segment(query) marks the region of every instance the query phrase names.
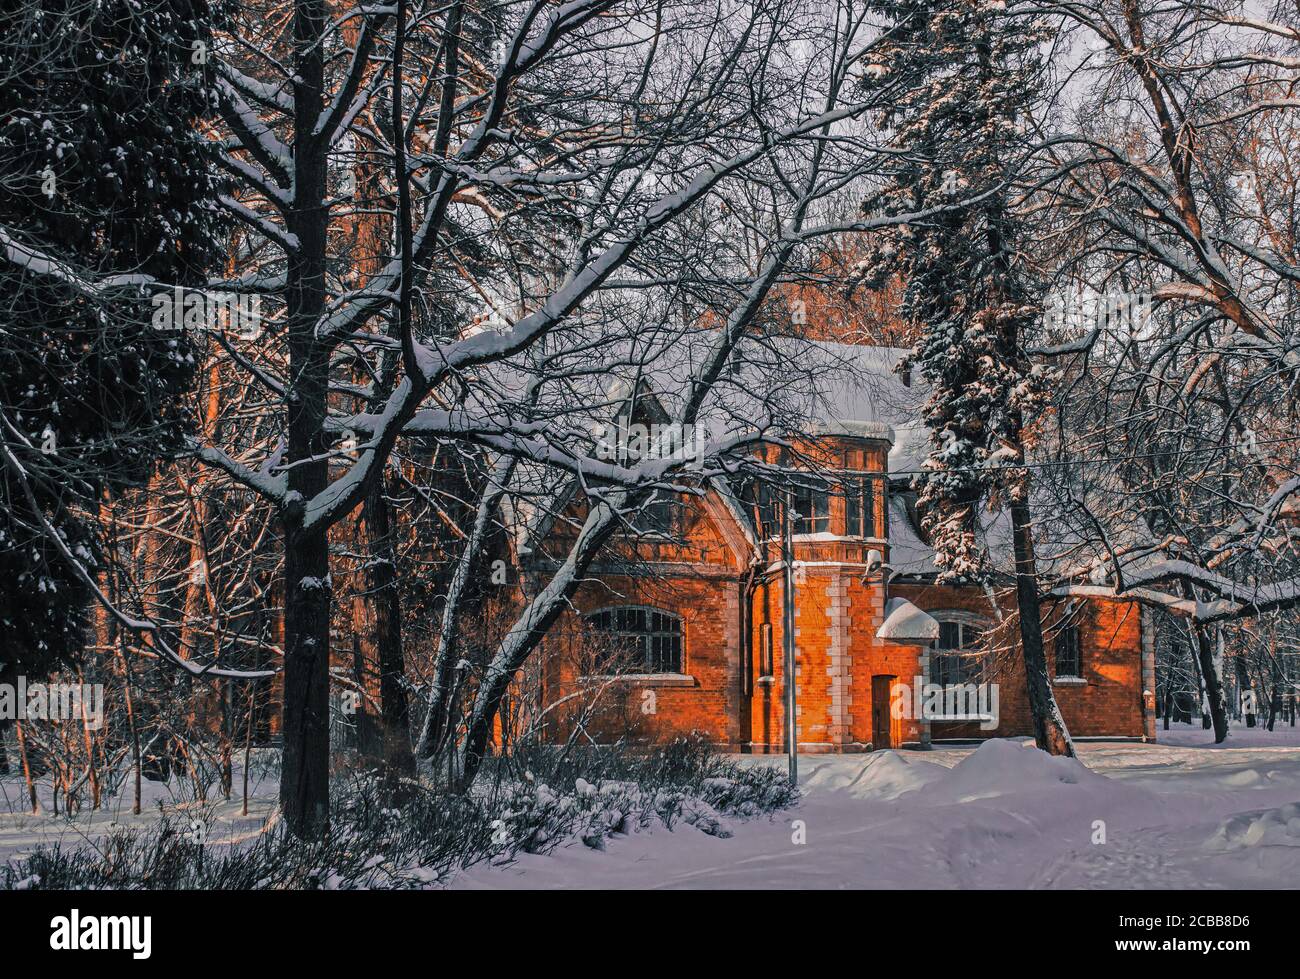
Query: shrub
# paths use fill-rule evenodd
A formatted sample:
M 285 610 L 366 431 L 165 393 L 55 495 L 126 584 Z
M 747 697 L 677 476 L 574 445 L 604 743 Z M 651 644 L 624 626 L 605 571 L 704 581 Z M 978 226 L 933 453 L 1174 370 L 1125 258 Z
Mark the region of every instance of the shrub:
M 400 807 L 391 802 L 378 776 L 364 772 L 334 787 L 332 830 L 321 841 L 303 842 L 274 826 L 250 842 L 208 843 L 209 823 L 187 814 L 184 824 L 168 813 L 149 831 L 119 831 L 90 844 L 68 848 L 55 844 L 0 868 L 0 888 L 219 889 L 413 888 L 445 883 L 459 870 L 487 860 L 503 864 L 520 852 L 543 853 L 568 842 L 602 849 L 611 836 L 662 826 L 670 830 L 683 824 L 719 838 L 732 835 L 728 820 L 752 818 L 791 805 L 798 796 L 777 769 L 745 765 L 720 757 L 699 739 L 682 739 L 652 752 L 637 752 L 623 746 L 570 751 L 535 745 L 493 762 L 468 796 L 446 795 L 421 783 L 407 783 Z

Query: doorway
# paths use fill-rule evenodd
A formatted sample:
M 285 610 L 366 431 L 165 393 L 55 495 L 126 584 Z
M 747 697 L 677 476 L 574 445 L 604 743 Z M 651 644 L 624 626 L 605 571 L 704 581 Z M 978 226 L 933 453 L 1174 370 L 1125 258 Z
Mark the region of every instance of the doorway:
M 891 686 L 895 677 L 891 675 L 877 675 L 872 677 L 872 691 L 871 704 L 872 732 L 871 741 L 873 750 L 887 749 L 894 747 L 891 735 Z

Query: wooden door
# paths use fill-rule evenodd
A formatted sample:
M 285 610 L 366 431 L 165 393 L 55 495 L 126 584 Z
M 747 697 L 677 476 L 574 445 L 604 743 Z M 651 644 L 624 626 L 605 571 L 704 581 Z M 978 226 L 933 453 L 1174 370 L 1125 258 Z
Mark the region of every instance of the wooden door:
M 872 696 L 871 700 L 872 734 L 871 739 L 873 750 L 887 749 L 893 747 L 891 735 L 891 685 L 894 677 L 890 675 L 878 675 L 872 677 Z

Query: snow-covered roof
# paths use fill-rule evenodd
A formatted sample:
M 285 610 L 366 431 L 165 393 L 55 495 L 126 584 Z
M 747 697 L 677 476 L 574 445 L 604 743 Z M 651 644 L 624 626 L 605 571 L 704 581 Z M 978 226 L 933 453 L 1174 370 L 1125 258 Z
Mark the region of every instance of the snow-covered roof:
M 908 383 L 894 370 L 907 351 L 899 348 L 857 345 L 794 337 L 752 337 L 742 340 L 738 354 L 706 396 L 699 419 L 708 440 L 752 432 L 756 424 L 767 423 L 790 434 L 847 435 L 889 442 L 888 469 L 893 476 L 907 476 L 920 471 L 929 451 L 929 437 L 921 411 L 929 389 L 922 383 Z M 651 398 L 670 421 L 678 414 L 702 365 L 711 357 L 721 336 L 718 330 L 682 331 L 665 329 L 587 348 L 559 357 L 552 352 L 536 369 L 547 378 L 548 387 L 562 382 L 572 393 L 571 397 L 548 396 L 543 413 L 549 428 L 592 431 L 609 424 L 625 410 L 632 395 Z M 1044 574 L 1061 575 L 1106 558 L 1085 515 L 1055 505 L 1049 534 L 1040 534 L 1039 567 Z M 934 549 L 924 540 L 904 493 L 889 494 L 889 564 L 894 575 L 927 576 L 936 573 Z M 523 464 L 516 469 L 518 545 L 547 534 L 557 502 L 539 505 L 556 476 Z M 1009 574 L 1013 569 L 1010 524 L 1006 511 L 980 513 L 982 536 L 995 568 Z M 535 368 L 516 363 L 494 365 L 480 383 L 508 405 L 521 397 Z M 723 509 L 732 512 L 745 535 L 752 534 L 748 513 L 729 495 L 723 478 L 712 481 Z M 1147 537 L 1134 514 L 1134 526 L 1108 529 L 1113 541 L 1131 545 Z M 1050 494 L 1038 481 L 1034 495 L 1045 503 Z M 773 408 L 779 417 L 764 417 Z
M 935 554 L 934 549 L 922 539 L 909 511 L 904 497 L 898 494 L 891 494 L 888 499 L 889 512 L 888 517 L 889 565 L 894 572 L 905 575 L 933 574 L 936 569 L 934 562 Z
M 925 390 L 908 385 L 893 370 L 906 352 L 900 348 L 863 346 L 795 337 L 750 337 L 742 340 L 734 356 L 705 398 L 697 424 L 707 441 L 753 433 L 760 424 L 779 434 L 848 435 L 890 442 L 890 467 L 918 465 L 924 454 L 924 432 L 919 413 Z M 573 355 L 544 351 L 545 360 L 533 365 L 530 353 L 509 364 L 496 363 L 478 375 L 489 414 L 506 416 L 509 404 L 522 402 L 531 378 L 546 377 L 543 416 L 553 430 L 605 431 L 633 397 L 651 397 L 669 421 L 675 418 L 691 393 L 694 378 L 714 354 L 721 335 L 718 330 L 663 330 L 638 333 L 616 342 L 603 342 L 587 348 L 575 343 Z M 530 527 L 519 542 L 524 548 L 535 533 L 546 534 L 549 523 L 526 498 L 519 503 L 521 524 Z M 528 467 L 517 469 L 514 481 L 527 478 Z
M 1082 568 L 1095 566 L 1099 562 L 1108 567 L 1109 554 L 1087 523 L 1088 516 L 1076 508 L 1052 504 L 1051 489 L 1040 484 L 1034 488 L 1033 499 L 1037 566 L 1040 573 L 1050 577 L 1067 577 Z M 930 575 L 936 572 L 935 551 L 920 532 L 908 495 L 892 492 L 889 498 L 889 567 L 895 574 L 907 576 Z M 979 515 L 979 539 L 986 548 L 994 570 L 1008 575 L 1014 573 L 1014 554 L 1009 510 L 1001 509 L 996 511 L 982 510 Z M 1142 543 L 1150 543 L 1150 535 L 1134 514 L 1125 524 L 1112 517 L 1108 532 L 1112 543 L 1132 553 Z M 1157 559 L 1152 556 L 1130 557 L 1125 560 L 1126 571 L 1149 566 Z M 1042 517 L 1050 513 L 1050 522 Z
M 771 420 L 792 434 L 853 434 L 897 443 L 900 428 L 909 433 L 903 442 L 910 463 L 914 443 L 910 433 L 919 427 L 924 388 L 907 385 L 893 370 L 907 351 L 898 348 L 855 345 L 795 337 L 743 338 L 729 364 L 705 397 L 698 422 L 735 434 L 764 421 L 773 408 L 780 417 Z M 718 330 L 698 330 L 684 333 L 668 331 L 639 336 L 574 353 L 571 363 L 551 352 L 539 368 L 553 388 L 558 378 L 573 391 L 571 412 L 563 420 L 576 426 L 607 423 L 634 392 L 649 392 L 672 420 L 692 392 L 694 378 L 713 355 L 721 335 Z M 525 363 L 495 364 L 485 382 L 491 389 L 521 394 L 534 368 Z M 589 358 L 599 355 L 600 364 L 593 365 Z

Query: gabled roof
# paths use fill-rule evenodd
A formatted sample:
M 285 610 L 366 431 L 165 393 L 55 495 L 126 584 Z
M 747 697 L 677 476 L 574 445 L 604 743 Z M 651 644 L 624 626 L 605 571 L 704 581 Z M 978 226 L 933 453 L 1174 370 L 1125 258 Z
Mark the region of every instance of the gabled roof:
M 794 337 L 755 337 L 743 339 L 729 367 L 707 395 L 699 420 L 711 438 L 752 433 L 758 424 L 769 423 L 781 434 L 848 434 L 891 442 L 889 467 L 914 465 L 918 444 L 924 456 L 924 433 L 918 417 L 925 390 L 907 384 L 893 370 L 906 352 L 898 348 L 862 346 Z M 636 400 L 648 398 L 669 418 L 675 418 L 691 392 L 692 379 L 714 351 L 721 335 L 716 329 L 642 336 L 601 348 L 602 368 L 566 378 L 565 383 L 574 389 L 572 412 L 553 412 L 556 424 L 592 431 L 613 421 Z M 521 512 L 534 509 L 526 503 L 520 505 L 520 526 L 527 528 L 517 543 L 523 549 L 550 532 L 552 520 L 547 514 Z M 718 506 L 735 517 L 745 536 L 751 536 L 747 518 L 722 480 L 714 480 L 711 489 Z M 531 370 L 525 365 L 513 364 L 509 369 L 497 368 L 491 383 L 509 390 L 523 391 Z
M 855 430 L 896 441 L 898 428 L 918 426 L 925 392 L 921 386 L 909 386 L 893 370 L 907 351 L 898 348 L 855 345 L 793 337 L 748 337 L 741 340 L 726 368 L 705 398 L 699 421 L 707 425 L 721 424 L 735 435 L 760 423 L 767 407 L 775 409 L 789 434 Z M 544 373 L 554 383 L 558 374 L 574 395 L 571 408 L 552 408 L 555 420 L 586 428 L 610 422 L 635 394 L 650 392 L 670 418 L 675 418 L 692 390 L 692 379 L 713 354 L 722 333 L 715 329 L 684 333 L 650 334 L 584 351 L 587 356 L 599 355 L 600 363 L 565 364 L 553 355 L 533 366 L 526 361 L 494 366 L 483 384 L 506 397 L 524 390 L 530 378 Z
M 752 432 L 760 422 L 769 422 L 779 435 L 852 435 L 889 441 L 888 468 L 898 485 L 921 470 L 929 451 L 929 436 L 921 412 L 929 391 L 923 383 L 908 383 L 894 369 L 908 351 L 898 348 L 855 345 L 795 337 L 746 337 L 731 364 L 706 396 L 700 418 L 711 438 Z M 573 390 L 572 409 L 552 403 L 549 416 L 556 426 L 591 431 L 618 418 L 634 399 L 648 399 L 667 419 L 675 418 L 691 391 L 692 379 L 716 347 L 721 335 L 717 329 L 680 333 L 679 329 L 643 332 L 614 344 L 600 344 L 572 354 L 563 383 Z M 1084 511 L 1053 505 L 1050 539 L 1038 549 L 1040 571 L 1057 576 L 1107 557 Z M 922 535 L 904 493 L 889 496 L 890 567 L 895 574 L 915 576 L 935 574 L 935 552 Z M 515 515 L 520 549 L 550 533 L 553 513 L 573 497 L 578 481 L 573 479 L 545 508 L 521 498 Z M 748 515 L 723 478 L 714 478 L 709 487 L 710 520 L 733 518 L 740 533 L 723 534 L 735 547 L 755 545 Z M 1010 525 L 1006 512 L 982 512 L 982 534 L 996 570 L 1013 573 Z M 523 391 L 530 377 L 556 371 L 556 361 L 548 359 L 534 369 L 527 364 L 495 365 L 481 381 L 498 394 Z M 1106 527 L 1114 543 L 1133 545 L 1148 538 L 1137 513 L 1128 527 Z M 514 477 L 525 491 L 542 488 L 536 474 L 521 464 Z M 1036 481 L 1035 499 L 1045 501 L 1051 494 Z M 777 409 L 780 417 L 762 418 L 768 407 Z M 596 350 L 603 361 L 595 366 L 588 361 Z

